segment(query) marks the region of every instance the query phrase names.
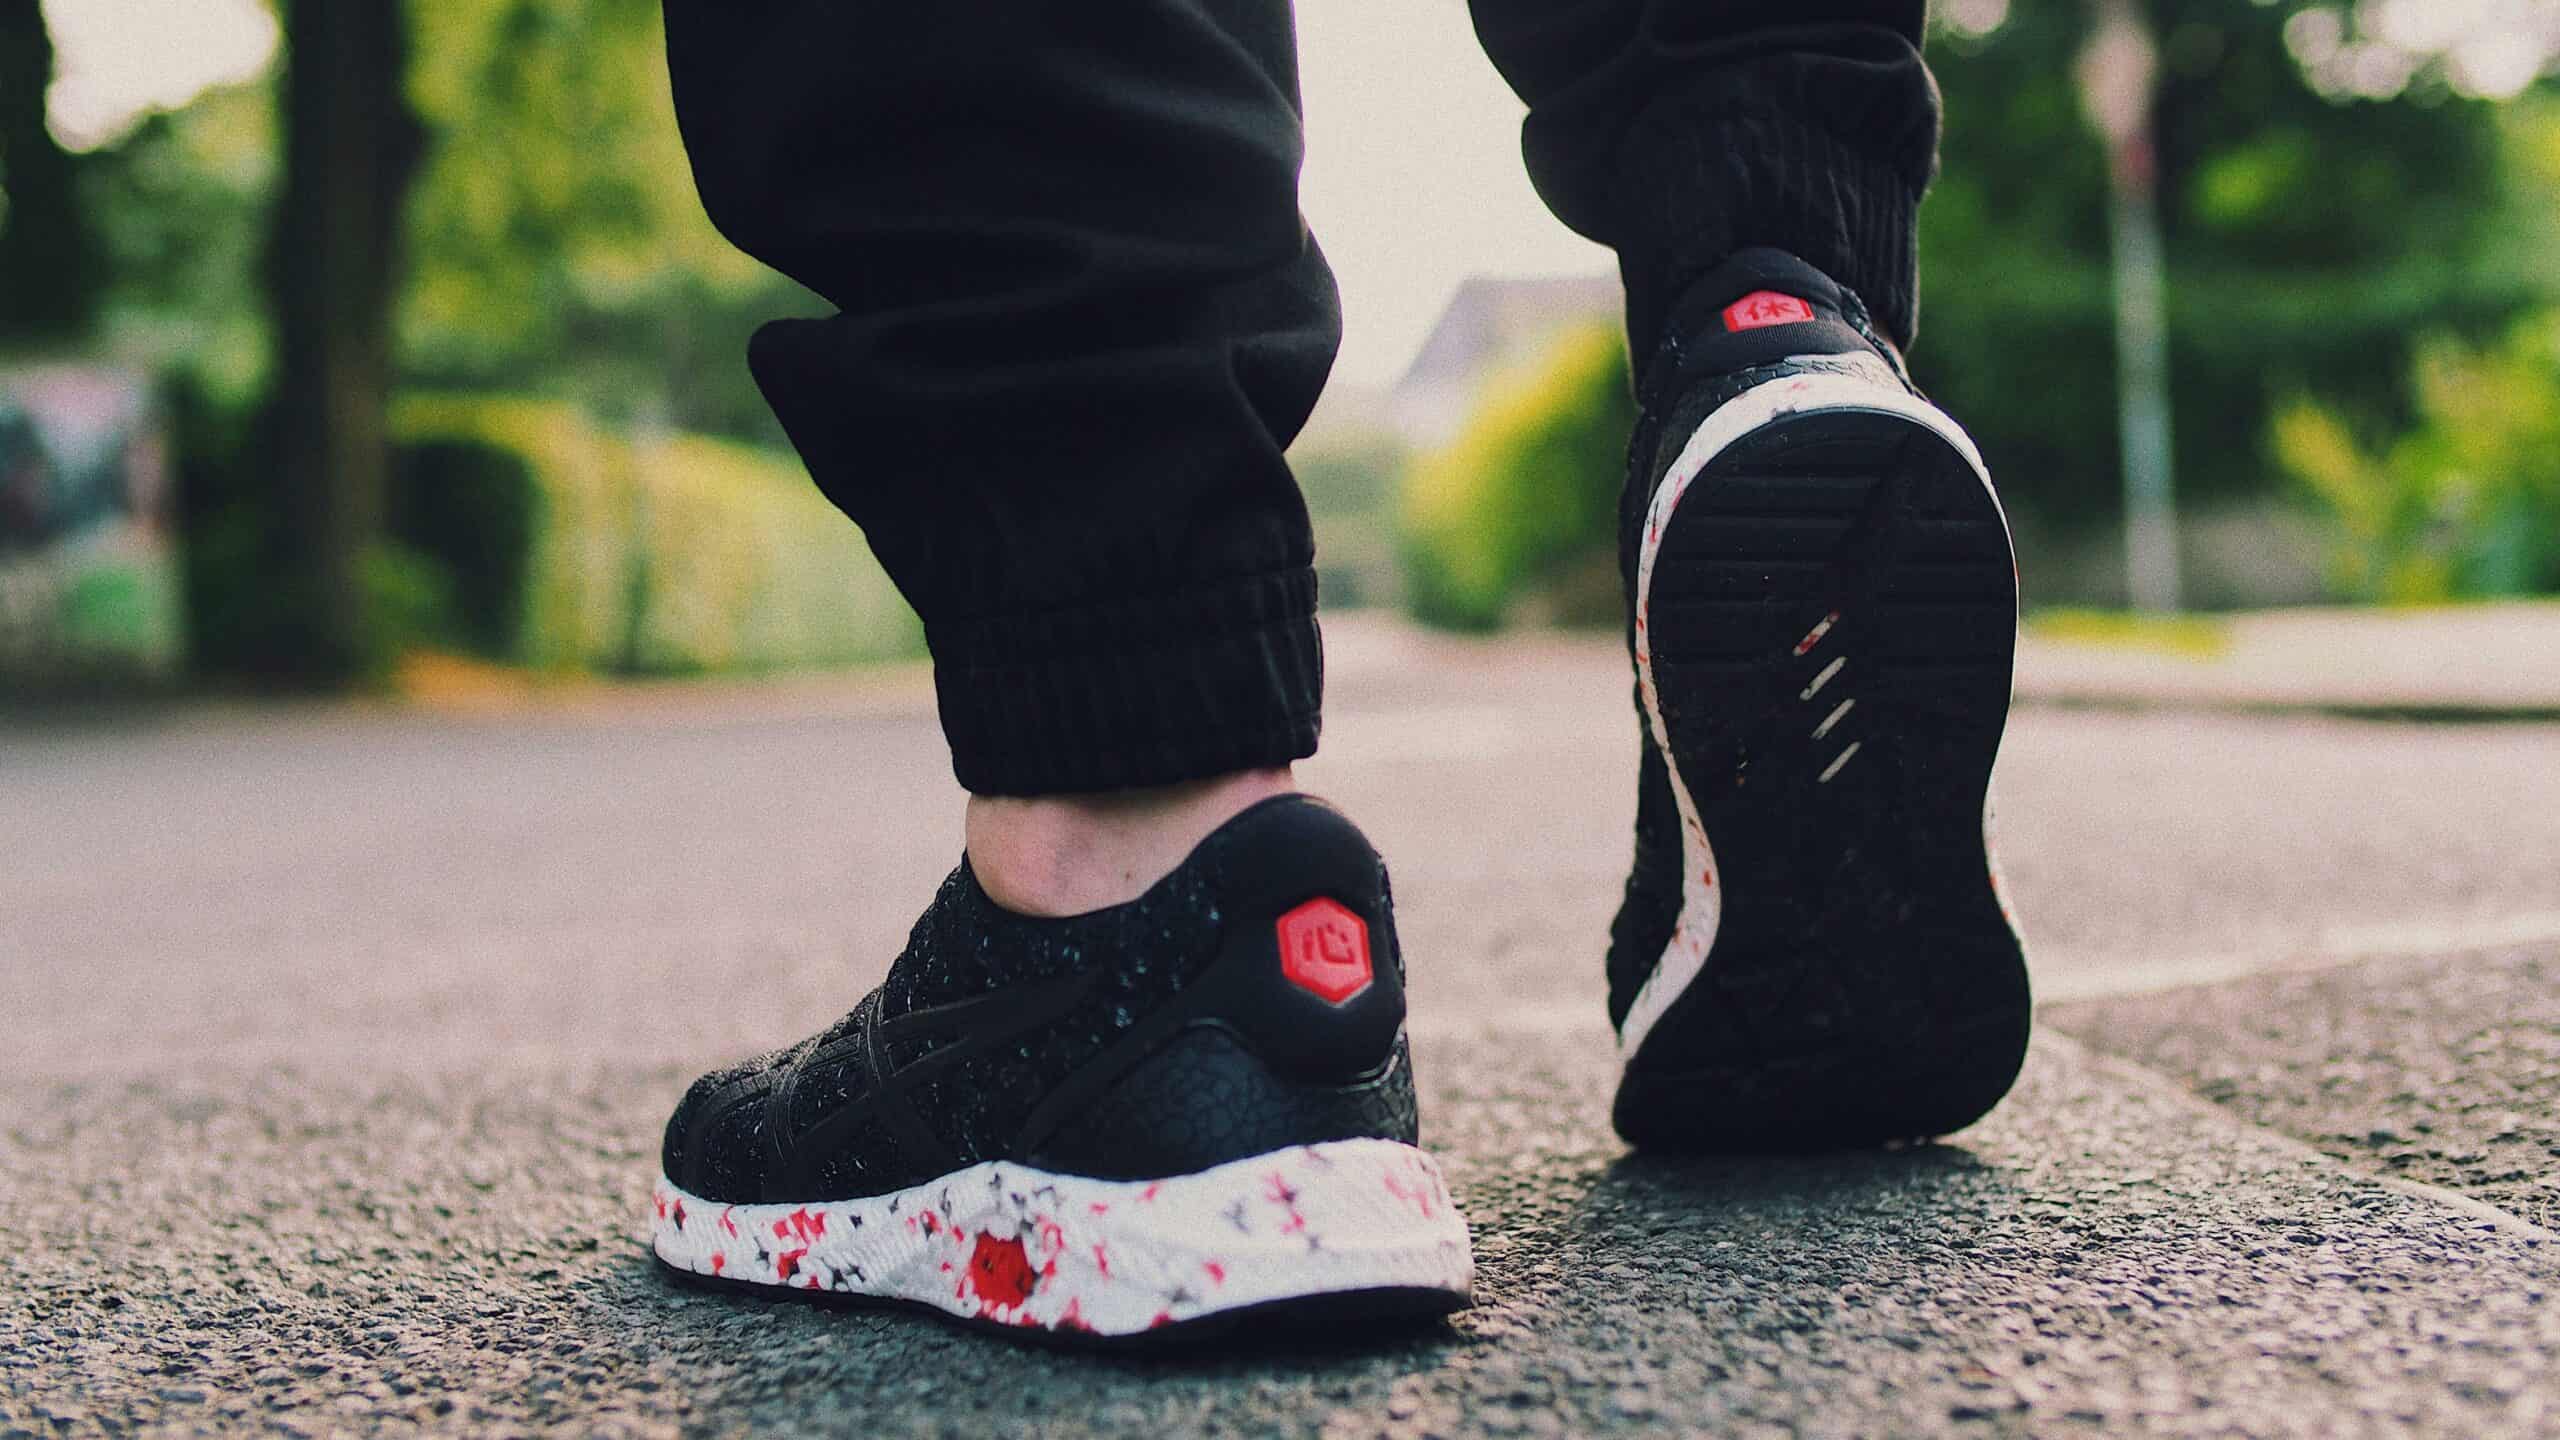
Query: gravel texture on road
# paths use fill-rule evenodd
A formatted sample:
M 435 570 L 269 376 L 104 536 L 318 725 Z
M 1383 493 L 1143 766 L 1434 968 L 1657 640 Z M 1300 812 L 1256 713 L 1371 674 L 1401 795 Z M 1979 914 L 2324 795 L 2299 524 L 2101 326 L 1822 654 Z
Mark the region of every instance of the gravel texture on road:
M 2392 959 L 2312 973 L 2286 974 L 2148 996 L 2052 1007 L 2048 1023 L 2169 1076 L 2254 1123 L 2292 1134 L 2339 1158 L 2382 1173 L 2457 1190 L 2548 1229 L 2560 1230 L 2560 946 L 2510 951 Z
M 692 1074 L 825 1026 L 875 980 L 959 846 L 958 802 L 929 710 L 914 698 L 662 696 L 458 717 L 351 707 L 174 710 L 134 723 L 0 727 L 0 1017 L 0 1434 L 242 1433 L 1053 1434 L 2536 1434 L 2560 1429 L 2560 1315 L 2551 1247 L 2383 1181 L 2404 1172 L 2529 1210 L 2550 1172 L 2551 947 L 2410 971 L 2381 965 L 2057 1010 L 2063 1025 L 2224 1098 L 2222 1113 L 2063 1041 L 2042 1046 L 2010 1104 L 1951 1145 L 1896 1154 L 1685 1165 L 1630 1159 L 1605 1126 L 1611 1056 L 1600 1022 L 1600 946 L 1627 856 L 1634 722 L 1613 642 L 1465 646 L 1354 634 L 1339 666 L 1326 752 L 1305 774 L 1366 824 L 1394 865 L 1414 988 L 1427 1131 L 1477 1227 L 1482 1302 L 1444 1327 L 1139 1362 L 1029 1351 L 917 1321 L 673 1289 L 640 1246 L 660 1123 Z M 2000 782 L 2003 846 L 2042 984 L 2086 994 L 2171 983 L 2190 962 L 2318 961 L 2357 937 L 2534 923 L 2560 909 L 2560 729 L 2023 711 Z M 2380 1128 L 2436 1155 L 2376 1163 Z
M 1489 1035 L 1426 1046 L 1427 1122 L 1479 1237 L 1481 1301 L 1447 1325 L 1378 1336 L 1268 1342 L 1144 1360 L 1047 1353 L 913 1319 L 707 1294 L 671 1285 L 643 1249 L 648 1134 L 677 1074 L 461 1075 L 384 1084 L 286 1072 L 69 1086 L 11 1084 L 0 1232 L 0 1433 L 85 1434 L 227 1430 L 490 1433 L 566 1425 L 597 1434 L 1312 1434 L 2186 1434 L 2527 1433 L 2548 1422 L 2549 1364 L 2560 1351 L 2560 1255 L 2312 1159 L 2289 1143 L 2105 1079 L 2067 1041 L 2044 1045 L 2009 1108 L 1954 1144 L 1869 1156 L 1676 1163 L 1630 1157 L 1605 1135 L 1606 1037 Z

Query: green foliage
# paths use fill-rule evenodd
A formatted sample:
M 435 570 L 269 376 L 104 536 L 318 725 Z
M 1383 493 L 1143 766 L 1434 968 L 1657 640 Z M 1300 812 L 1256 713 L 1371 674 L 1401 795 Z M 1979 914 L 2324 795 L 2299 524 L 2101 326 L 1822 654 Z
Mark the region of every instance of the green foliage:
M 59 693 L 89 690 L 124 691 L 164 681 L 174 669 L 180 640 L 174 570 L 163 551 L 147 536 L 128 528 L 74 549 L 15 556 L 0 565 L 0 666 L 12 691 Z
M 16 696 L 129 692 L 156 687 L 176 671 L 180 637 L 173 569 L 162 552 L 130 534 L 70 551 L 15 556 L 0 564 L 0 682 L 0 693 Z
M 568 399 L 607 419 L 782 443 L 743 361 L 747 336 L 765 319 L 824 308 L 804 291 L 745 258 L 719 237 L 699 208 L 673 118 L 655 0 L 442 0 L 413 6 L 411 102 L 432 133 L 428 156 L 410 197 L 399 363 L 403 384 L 443 390 L 512 391 Z M 119 354 L 163 367 L 218 404 L 248 406 L 266 384 L 268 335 L 259 266 L 276 179 L 277 125 L 270 85 L 213 90 L 182 110 L 150 119 L 114 147 L 83 158 L 82 209 L 94 219 L 110 280 L 101 340 Z
M 2026 622 L 2028 632 L 2037 636 L 2068 641 L 2076 645 L 2172 654 L 2207 659 L 2228 651 L 2230 638 L 2227 621 L 2205 616 L 2057 607 L 2036 611 Z
M 1397 530 L 1398 484 L 1407 458 L 1402 446 L 1391 433 L 1380 431 L 1332 438 L 1321 447 L 1295 449 L 1289 458 L 1309 509 L 1316 542 L 1316 558 L 1322 602 L 1329 610 L 1395 604 L 1400 593 Z
M 257 484 L 264 447 L 255 419 L 255 394 L 233 394 L 203 371 L 175 367 L 161 386 L 175 472 L 188 660 L 201 674 L 241 674 L 273 669 L 270 653 L 288 629 L 286 598 L 270 580 L 269 556 L 275 543 L 270 509 L 260 498 Z
M 745 340 L 756 324 L 780 314 L 816 313 L 813 298 L 729 247 L 702 213 L 673 116 L 656 0 L 443 0 L 411 7 L 416 33 L 412 102 L 437 138 L 410 206 L 410 279 L 403 311 L 403 374 L 426 388 L 512 389 L 567 398 L 605 418 L 779 442 L 780 436 L 745 370 Z
M 278 545 L 266 507 L 235 501 L 211 512 L 189 532 L 183 557 L 188 662 L 197 673 L 245 679 L 261 685 L 298 689 L 316 684 L 371 686 L 385 681 L 400 658 L 416 647 L 455 644 L 459 627 L 454 578 L 435 558 L 394 542 L 368 546 L 356 560 L 367 618 L 349 676 L 313 677 L 307 670 L 307 617 L 316 602 L 305 589 L 279 574 L 274 558 Z
M 455 576 L 433 558 L 395 542 L 367 547 L 358 562 L 368 621 L 362 678 L 374 681 L 384 680 L 401 657 L 419 647 L 454 643 L 457 608 Z
M 433 395 L 407 399 L 395 414 L 410 460 L 402 472 L 415 483 L 451 493 L 404 497 L 397 507 L 411 517 L 440 516 L 410 532 L 458 579 L 455 612 L 486 648 L 504 658 L 544 668 L 674 673 L 851 663 L 920 654 L 922 629 L 850 525 L 814 490 L 796 463 L 766 451 L 708 437 L 672 434 L 632 439 L 609 433 L 568 405 L 518 399 Z M 520 525 L 524 548 L 516 555 L 497 554 L 485 535 L 470 538 L 475 551 L 456 548 L 477 517 L 499 534 Z
M 2274 447 L 2284 466 L 2315 499 L 2339 533 L 2334 579 L 2343 590 L 2360 598 L 2399 603 L 2560 592 L 2560 311 L 2521 322 L 2498 344 L 2477 349 L 2443 340 L 2426 347 L 2415 369 L 2417 425 L 2375 450 L 2359 442 L 2353 420 L 2306 398 L 2289 405 L 2274 422 Z
M 2497 106 L 2457 98 L 2430 80 L 2392 101 L 2337 101 L 2315 92 L 2288 51 L 2282 29 L 2299 5 L 2149 0 L 2164 55 L 2158 165 L 2169 257 L 2177 477 L 2182 500 L 2210 505 L 2266 495 L 2275 483 L 2261 440 L 2283 396 L 2313 392 L 2366 424 L 2389 428 L 2408 416 L 2402 380 L 2427 333 L 2491 336 L 2549 290 L 2549 268 L 2529 263 L 2522 248 L 2550 231 L 2553 206 L 2520 169 L 2515 139 Z M 1943 175 L 1921 214 L 1925 309 L 1912 363 L 1920 383 L 1974 432 L 2019 519 L 2045 535 L 2086 535 L 2116 523 L 2120 502 L 2105 155 L 2081 114 L 2072 65 L 2086 39 L 2086 6 L 2020 4 L 1987 38 L 1942 37 L 1931 52 L 1948 101 Z M 2031 592 L 2069 596 L 2081 578 L 2038 570 L 2025 554 Z
M 70 648 L 113 648 L 122 638 L 143 632 L 151 622 L 147 580 L 138 567 L 98 569 L 78 579 L 63 598 L 61 609 L 63 637 Z
M 270 638 L 281 633 L 286 620 L 282 598 L 266 581 L 270 536 L 262 510 L 236 502 L 198 507 L 187 525 L 182 559 L 189 662 L 201 674 L 236 674 L 257 670 Z
M 269 674 L 281 669 L 293 630 L 293 599 L 274 580 L 275 529 L 259 483 L 268 472 L 254 418 L 268 378 L 269 324 L 257 274 L 277 165 L 273 98 L 265 85 L 211 91 L 180 111 L 150 117 L 115 147 L 86 156 L 81 201 L 94 220 L 110 274 L 98 346 L 155 369 L 170 422 L 183 573 L 186 652 L 198 672 Z
M 2146 0 L 2164 55 L 2156 163 L 2169 258 L 2177 481 L 2181 500 L 2201 511 L 2259 505 L 2283 486 L 2264 439 L 2287 396 L 2312 395 L 2354 433 L 2391 433 L 2416 415 L 2405 380 L 2430 335 L 2483 340 L 2550 296 L 2560 265 L 2560 123 L 2543 100 L 2501 107 L 2458 97 L 2429 75 L 2391 101 L 2337 100 L 2316 91 L 2288 49 L 2283 28 L 2301 5 Z M 2046 602 L 2106 592 L 2083 558 L 2120 514 L 2108 159 L 2084 116 L 2073 69 L 2089 33 L 2087 6 L 2021 3 L 1987 36 L 1940 35 L 1931 52 L 1948 101 L 1943 174 L 1921 215 L 1926 304 L 1912 362 L 1919 381 L 1979 438 L 2019 528 L 2044 540 L 2023 553 L 2029 591 Z M 1408 604 L 1435 624 L 1494 626 L 1526 592 L 1571 589 L 1575 575 L 1600 573 L 1613 543 L 1606 502 L 1620 480 L 1623 419 L 1597 420 L 1598 340 L 1580 336 L 1544 375 L 1498 382 L 1464 439 L 1415 473 L 1408 497 Z M 2512 576 L 2530 521 L 2477 519 L 2504 540 L 2461 568 L 2474 589 L 2502 564 Z
M 1427 624 L 1480 631 L 1500 625 L 1516 601 L 1612 548 L 1625 445 L 1635 416 L 1624 344 L 1612 326 L 1593 326 L 1568 335 L 1540 361 L 1491 381 L 1472 421 L 1450 446 L 1418 463 L 1409 473 L 1404 501 L 1407 604 Z
M 540 494 L 533 468 L 524 455 L 482 441 L 433 439 L 399 447 L 388 502 L 388 530 L 397 542 L 438 568 L 448 581 L 454 638 L 487 655 L 502 656 L 515 646 L 541 511 Z
M 399 380 L 410 389 L 516 393 L 565 403 L 453 421 L 410 457 L 444 478 L 393 497 L 393 550 L 369 564 L 409 620 L 482 649 L 620 669 L 769 663 L 756 657 L 912 648 L 913 634 L 810 628 L 809 610 L 740 596 L 851 587 L 863 616 L 904 614 L 872 594 L 878 572 L 800 476 L 758 449 L 616 439 L 668 431 L 780 442 L 740 356 L 761 319 L 823 307 L 727 247 L 699 211 L 671 115 L 655 0 L 438 0 L 412 5 L 410 99 L 434 138 L 410 208 Z M 2461 98 L 2430 74 L 2392 101 L 2333 100 L 2307 81 L 2282 32 L 2311 0 L 2143 0 L 2164 43 L 2158 167 L 2169 241 L 2179 489 L 2188 502 L 2261 501 L 2279 483 L 2267 437 L 2310 434 L 2286 400 L 2306 396 L 2361 463 L 2353 493 L 2398 493 L 2380 481 L 2403 429 L 2444 424 L 2408 383 L 2429 336 L 2481 346 L 2552 296 L 2560 265 L 2560 114 L 2546 95 L 2498 107 Z M 2066 542 L 2024 556 L 2038 597 L 2071 596 L 2076 576 L 2037 568 L 2115 521 L 2118 491 L 2105 160 L 2082 115 L 2073 75 L 2089 7 L 2018 3 L 1988 36 L 1940 35 L 1930 51 L 1949 100 L 1944 175 L 1922 216 L 1927 301 L 1914 363 L 1923 383 L 1978 434 L 2023 525 Z M 271 581 L 274 526 L 260 508 L 254 410 L 270 366 L 258 262 L 277 149 L 272 97 L 259 84 L 213 93 L 77 164 L 77 207 L 109 283 L 92 343 L 167 373 L 177 405 L 191 605 L 201 657 L 219 666 L 290 633 L 294 601 Z M 1580 336 L 1549 371 L 1503 381 L 1467 439 L 1411 477 L 1402 565 L 1416 606 L 1445 624 L 1489 626 L 1520 605 L 1606 576 L 1624 410 L 1623 358 Z M 1308 473 L 1329 600 L 1389 590 L 1374 464 Z M 2452 508 L 2505 538 L 2414 589 L 2478 587 L 2531 571 L 2531 521 L 2482 519 Z M 803 531 L 763 568 L 722 549 L 784 515 Z M 710 516 L 703 558 L 661 532 Z M 703 468 L 653 482 L 675 453 Z
M 204 403 L 246 411 L 264 388 L 267 368 L 268 323 L 258 271 L 266 234 L 266 211 L 277 178 L 275 115 L 267 86 L 242 86 L 209 92 L 179 112 L 154 115 L 113 148 L 87 156 L 82 205 L 94 218 L 109 274 L 101 339 L 114 352 L 157 367 L 171 382 L 193 388 Z

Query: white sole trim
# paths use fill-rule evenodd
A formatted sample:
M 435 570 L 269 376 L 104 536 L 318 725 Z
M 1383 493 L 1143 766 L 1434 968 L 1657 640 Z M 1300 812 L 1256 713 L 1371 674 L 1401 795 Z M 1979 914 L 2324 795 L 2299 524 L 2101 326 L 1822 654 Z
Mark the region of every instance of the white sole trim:
M 1008 1162 L 985 1162 L 886 1196 L 799 1205 L 728 1205 L 700 1199 L 661 1179 L 656 1187 L 653 1244 L 658 1258 L 676 1269 L 752 1285 L 910 1302 L 996 1324 L 1115 1337 L 1279 1301 L 1381 1290 L 1438 1290 L 1457 1308 L 1470 1294 L 1474 1269 L 1468 1231 L 1432 1158 L 1414 1147 L 1381 1138 L 1301 1146 L 1157 1181 L 1114 1181 L 1059 1175 Z
M 1639 686 L 1650 731 L 1665 761 L 1681 824 L 1683 883 L 1681 908 L 1670 940 L 1619 1028 L 1621 1063 L 1631 1063 L 1657 1024 L 1703 972 L 1720 924 L 1723 893 L 1713 847 L 1670 741 L 1652 666 L 1649 630 L 1651 585 L 1664 534 L 1690 485 L 1726 449 L 1763 426 L 1794 415 L 1823 411 L 1876 413 L 1903 417 L 1937 434 L 1969 463 L 1997 512 L 2000 505 L 1977 445 L 1949 415 L 1904 389 L 1880 360 L 1873 360 L 1874 378 L 1828 371 L 1779 378 L 1742 393 L 1710 413 L 1690 437 L 1654 494 L 1640 543 L 1634 619 Z M 1808 639 L 1817 640 L 1831 623 L 1828 619 Z M 1822 673 L 1825 680 L 1839 667 L 1837 661 Z

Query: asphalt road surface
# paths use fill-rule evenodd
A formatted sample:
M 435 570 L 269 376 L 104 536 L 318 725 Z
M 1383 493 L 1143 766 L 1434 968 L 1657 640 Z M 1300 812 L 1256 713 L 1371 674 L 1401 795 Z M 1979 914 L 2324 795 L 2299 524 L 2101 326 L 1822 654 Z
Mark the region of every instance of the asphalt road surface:
M 638 1434 L 2560 1434 L 2560 728 L 2026 709 L 2016 720 L 1998 791 L 2002 853 L 2049 1006 L 2021 1089 L 1991 1121 L 1933 1148 L 1825 1158 L 1675 1164 L 1630 1157 L 1611 1135 L 1598 954 L 1627 854 L 1634 734 L 1622 662 L 1607 641 L 1471 646 L 1338 625 L 1327 751 L 1304 774 L 1363 821 L 1394 866 L 1413 984 L 1426 1127 L 1476 1228 L 1479 1304 L 1422 1331 L 1307 1337 L 1143 1362 L 1033 1351 L 912 1319 L 702 1295 L 665 1284 L 645 1255 L 642 1220 L 662 1117 L 695 1071 L 824 1026 L 876 979 L 958 846 L 958 797 L 915 679 L 566 696 L 462 710 L 213 707 L 0 724 L 0 1435 L 569 1431 Z

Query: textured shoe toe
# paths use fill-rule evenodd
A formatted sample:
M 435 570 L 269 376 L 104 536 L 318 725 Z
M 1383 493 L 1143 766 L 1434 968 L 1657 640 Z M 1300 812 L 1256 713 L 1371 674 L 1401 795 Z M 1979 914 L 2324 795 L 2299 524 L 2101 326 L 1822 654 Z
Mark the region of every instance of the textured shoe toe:
M 662 1146 L 662 1171 L 672 1183 L 701 1198 L 746 1204 L 763 1182 L 772 1147 L 765 1132 L 767 1104 L 789 1050 L 773 1052 L 705 1075 L 692 1083 L 668 1120 Z

